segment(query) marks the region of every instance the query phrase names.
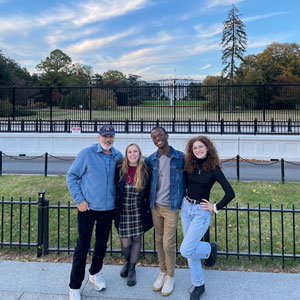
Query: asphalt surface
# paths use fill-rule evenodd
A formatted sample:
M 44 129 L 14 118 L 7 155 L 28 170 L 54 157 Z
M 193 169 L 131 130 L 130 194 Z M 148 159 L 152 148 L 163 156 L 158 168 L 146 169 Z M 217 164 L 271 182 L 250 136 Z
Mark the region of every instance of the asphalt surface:
M 248 272 L 204 270 L 205 284 L 205 293 L 201 296 L 201 300 L 296 300 L 300 299 L 300 274 Z M 25 262 L 0 260 L 0 300 L 67 300 L 69 290 L 68 286 L 71 264 L 67 263 L 33 262 Z M 175 274 L 175 285 L 173 293 L 167 297 L 162 296 L 159 292 L 152 291 L 152 285 L 160 270 L 154 267 L 137 267 L 137 284 L 131 288 L 126 285 L 126 278 L 122 278 L 118 275 L 122 266 L 105 265 L 102 270 L 103 276 L 106 281 L 107 286 L 106 290 L 100 292 L 96 292 L 88 281 L 88 267 L 87 265 L 85 279 L 81 288 L 82 300 L 124 300 L 128 299 L 139 300 L 157 300 L 161 299 L 176 300 L 184 300 L 189 299 L 189 295 L 188 291 L 191 286 L 190 279 L 190 273 L 188 269 L 176 269 Z
M 240 161 L 240 180 L 245 181 L 261 180 L 272 181 L 281 181 L 281 165 L 280 161 L 257 162 L 249 161 Z M 39 175 L 45 173 L 45 157 L 43 156 L 38 158 L 32 157 L 9 157 L 3 156 L 2 161 L 2 170 L 3 174 L 32 174 Z M 48 156 L 47 173 L 49 175 L 59 175 L 57 174 L 65 175 L 75 157 L 54 157 Z M 286 182 L 300 182 L 300 162 L 285 162 L 284 167 L 284 178 Z M 237 180 L 237 167 L 235 161 L 225 161 L 223 164 L 223 170 L 228 179 Z

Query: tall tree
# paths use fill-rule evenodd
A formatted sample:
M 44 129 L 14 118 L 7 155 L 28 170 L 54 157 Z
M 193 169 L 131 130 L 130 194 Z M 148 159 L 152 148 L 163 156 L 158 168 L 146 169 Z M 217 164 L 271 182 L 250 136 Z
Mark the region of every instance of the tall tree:
M 121 72 L 117 70 L 108 70 L 102 74 L 102 79 L 103 77 L 104 84 L 108 85 L 112 85 L 121 83 L 125 81 L 126 79 L 126 75 L 125 75 Z
M 44 72 L 41 78 L 42 82 L 48 85 L 62 86 L 67 84 L 68 77 L 72 71 L 72 59 L 60 49 L 55 49 L 49 54 L 51 55 L 41 62 L 35 67 L 39 70 Z
M 233 82 L 234 73 L 237 68 L 238 61 L 243 61 L 243 57 L 246 51 L 247 41 L 247 36 L 245 30 L 245 26 L 243 22 L 240 18 L 241 14 L 234 4 L 231 9 L 228 13 L 227 18 L 223 23 L 223 32 L 222 37 L 221 44 L 223 48 L 222 53 L 222 62 L 224 66 L 222 74 L 225 75 Z

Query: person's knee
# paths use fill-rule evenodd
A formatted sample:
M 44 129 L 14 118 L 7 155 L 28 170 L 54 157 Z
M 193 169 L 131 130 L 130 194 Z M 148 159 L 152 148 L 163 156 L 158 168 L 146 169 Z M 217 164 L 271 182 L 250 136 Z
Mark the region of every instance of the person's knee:
M 186 244 L 184 243 L 182 243 L 180 247 L 180 252 L 183 257 L 187 258 L 191 258 L 193 255 L 193 251 L 194 253 L 193 249 Z

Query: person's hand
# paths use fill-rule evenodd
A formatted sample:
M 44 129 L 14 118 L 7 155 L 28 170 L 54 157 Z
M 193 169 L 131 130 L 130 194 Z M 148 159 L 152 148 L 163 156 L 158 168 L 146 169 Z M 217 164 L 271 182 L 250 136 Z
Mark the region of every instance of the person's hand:
M 78 205 L 77 206 L 77 207 L 80 212 L 84 212 L 88 210 L 89 210 L 89 208 L 88 204 L 86 200 L 84 200 Z
M 214 211 L 214 205 L 207 200 L 205 199 L 201 199 L 204 201 L 200 203 L 200 206 L 205 210 Z

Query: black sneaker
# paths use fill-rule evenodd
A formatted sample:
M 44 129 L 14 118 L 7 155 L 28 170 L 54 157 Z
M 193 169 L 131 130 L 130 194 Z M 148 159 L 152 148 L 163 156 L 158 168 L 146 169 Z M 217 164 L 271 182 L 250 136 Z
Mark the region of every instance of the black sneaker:
M 203 294 L 205 290 L 205 286 L 204 284 L 200 286 L 194 286 L 194 288 L 192 292 L 190 292 L 190 300 L 199 300 L 201 296 L 202 292 Z
M 218 249 L 217 243 L 213 242 L 214 243 L 210 243 L 211 247 L 211 252 L 209 256 L 205 261 L 205 266 L 210 267 L 214 265 L 216 261 L 217 257 L 217 247 Z

